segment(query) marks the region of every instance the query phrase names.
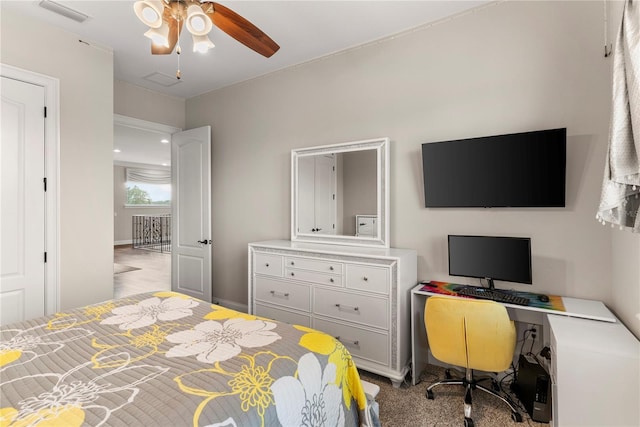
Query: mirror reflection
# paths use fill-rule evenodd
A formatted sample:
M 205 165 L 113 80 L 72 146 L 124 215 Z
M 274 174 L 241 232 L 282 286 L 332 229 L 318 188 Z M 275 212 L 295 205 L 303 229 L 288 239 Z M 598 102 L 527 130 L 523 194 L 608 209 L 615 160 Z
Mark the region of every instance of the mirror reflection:
M 365 237 L 377 237 L 376 219 L 377 215 L 377 151 L 373 149 L 360 151 L 341 153 L 323 153 L 314 155 L 302 156 L 298 159 L 298 234 L 307 234 L 338 235 Z
M 292 240 L 365 246 L 388 246 L 388 138 L 370 140 L 292 150 Z

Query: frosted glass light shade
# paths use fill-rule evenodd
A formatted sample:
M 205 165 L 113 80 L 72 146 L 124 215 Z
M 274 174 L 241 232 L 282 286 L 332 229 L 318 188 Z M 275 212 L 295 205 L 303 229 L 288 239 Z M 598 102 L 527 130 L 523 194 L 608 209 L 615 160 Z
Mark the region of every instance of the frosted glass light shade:
M 169 26 L 166 22 L 162 22 L 161 26 L 158 28 L 152 28 L 148 30 L 148 31 L 144 33 L 145 36 L 151 39 L 154 44 L 166 47 L 169 47 L 169 41 L 168 37 L 169 33 Z
M 211 48 L 215 47 L 214 43 L 211 41 L 207 35 L 200 36 L 192 35 L 193 41 L 193 52 L 205 53 Z
M 141 0 L 134 3 L 134 10 L 136 15 L 143 23 L 152 28 L 157 28 L 161 27 L 163 22 L 162 17 L 164 8 L 162 0 Z
M 187 10 L 186 26 L 190 33 L 195 36 L 202 36 L 208 34 L 211 30 L 213 25 L 209 17 L 205 14 L 200 6 L 196 5 L 190 5 Z

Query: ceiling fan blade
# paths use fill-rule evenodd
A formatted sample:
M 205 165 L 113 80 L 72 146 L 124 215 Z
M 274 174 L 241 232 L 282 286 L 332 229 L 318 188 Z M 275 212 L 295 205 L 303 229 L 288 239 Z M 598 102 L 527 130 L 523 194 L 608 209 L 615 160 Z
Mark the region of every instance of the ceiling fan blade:
M 215 25 L 227 34 L 246 46 L 260 54 L 266 57 L 270 57 L 280 49 L 279 45 L 263 32 L 250 22 L 230 9 L 218 3 L 212 2 L 202 2 L 203 9 Z M 204 6 L 211 5 L 213 10 Z
M 168 37 L 169 43 L 169 47 L 152 43 L 151 48 L 152 54 L 159 55 L 171 54 L 173 51 L 178 40 L 178 36 L 182 29 L 183 20 L 181 20 L 179 26 L 177 20 L 173 17 L 169 8 L 165 8 L 163 14 L 163 19 L 169 26 L 169 32 Z

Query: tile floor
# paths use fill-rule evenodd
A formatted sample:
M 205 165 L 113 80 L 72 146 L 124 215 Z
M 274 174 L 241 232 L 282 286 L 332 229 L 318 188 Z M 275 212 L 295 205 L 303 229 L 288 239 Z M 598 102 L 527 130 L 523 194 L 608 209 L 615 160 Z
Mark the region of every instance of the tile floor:
M 159 290 L 170 290 L 171 276 L 171 253 L 162 253 L 140 249 L 133 249 L 130 245 L 114 247 L 114 263 L 139 268 L 139 270 L 130 271 L 114 274 L 114 298 L 120 298 L 135 294 Z

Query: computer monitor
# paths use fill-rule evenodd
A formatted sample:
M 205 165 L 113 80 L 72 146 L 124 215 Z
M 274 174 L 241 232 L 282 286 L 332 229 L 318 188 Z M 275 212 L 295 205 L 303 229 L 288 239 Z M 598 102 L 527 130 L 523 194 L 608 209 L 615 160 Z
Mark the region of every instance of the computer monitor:
M 487 279 L 489 288 L 494 289 L 494 280 L 532 284 L 531 253 L 531 238 L 510 237 L 449 235 L 448 240 L 449 275 L 456 276 L 482 278 Z

